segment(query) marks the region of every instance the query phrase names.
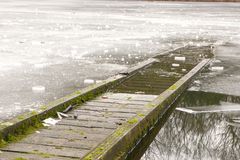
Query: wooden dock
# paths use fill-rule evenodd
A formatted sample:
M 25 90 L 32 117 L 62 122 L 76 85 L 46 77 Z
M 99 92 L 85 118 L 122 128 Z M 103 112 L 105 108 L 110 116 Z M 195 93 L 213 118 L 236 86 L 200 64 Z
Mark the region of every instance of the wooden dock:
M 35 119 L 40 120 L 48 117 L 46 113 L 60 111 L 72 105 L 73 109 L 67 113 L 68 117 L 62 119 L 55 125 L 40 128 L 20 140 L 8 144 L 1 148 L 0 156 L 0 160 L 40 160 L 44 159 L 51 160 L 61 160 L 84 159 L 88 160 L 99 159 L 128 159 L 128 157 L 140 143 L 142 138 L 154 127 L 171 105 L 186 88 L 193 77 L 207 65 L 212 55 L 212 50 L 211 46 L 197 47 L 192 47 L 188 46 L 168 52 L 163 55 L 159 55 L 127 71 L 122 73 L 116 77 L 94 86 L 89 87 L 48 106 L 38 114 L 29 116 L 28 114 L 24 120 L 13 120 L 1 125 L 0 132 L 1 130 L 2 139 L 7 141 L 10 135 L 14 135 L 21 126 L 26 125 L 33 125 L 31 120 Z M 99 95 L 93 98 L 95 94 Z M 179 61 L 177 57 L 181 57 Z

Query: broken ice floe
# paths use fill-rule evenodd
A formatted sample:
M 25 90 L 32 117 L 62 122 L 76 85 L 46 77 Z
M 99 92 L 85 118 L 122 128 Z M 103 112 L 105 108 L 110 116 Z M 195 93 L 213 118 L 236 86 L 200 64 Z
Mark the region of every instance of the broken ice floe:
M 213 68 L 212 66 L 210 70 L 215 71 L 220 71 L 224 70 L 224 67 L 222 66 L 213 66 Z
M 85 79 L 84 82 L 84 84 L 89 84 L 87 85 L 91 84 L 94 84 L 96 82 L 92 79 Z
M 57 112 L 58 117 L 59 119 L 63 119 L 65 117 L 70 117 L 68 115 L 60 112 Z
M 182 72 L 186 72 L 187 70 L 186 69 L 182 69 Z
M 172 67 L 179 67 L 181 65 L 179 64 L 174 63 L 173 62 Z
M 45 88 L 46 87 L 42 86 L 38 85 L 40 86 L 34 86 L 32 87 L 32 91 L 35 93 L 41 93 L 45 92 Z
M 183 107 L 176 108 L 176 110 L 192 114 L 207 113 L 214 113 L 231 112 L 240 112 L 240 104 L 236 104 L 225 102 L 221 102 L 221 104 L 216 106 L 215 105 L 209 106 L 193 107 L 181 108 Z
M 60 120 L 56 120 L 52 118 L 48 118 L 44 120 L 43 121 L 43 125 L 46 126 L 56 125 Z
M 174 60 L 177 61 L 185 61 L 187 59 L 184 57 L 176 57 L 178 56 L 174 57 Z
M 96 83 L 101 83 L 103 81 L 101 80 L 96 80 Z

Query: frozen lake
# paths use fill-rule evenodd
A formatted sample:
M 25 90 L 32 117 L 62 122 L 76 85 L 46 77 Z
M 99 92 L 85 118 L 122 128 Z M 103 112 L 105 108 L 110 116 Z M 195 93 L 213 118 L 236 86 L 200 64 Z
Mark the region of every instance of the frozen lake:
M 240 4 L 232 3 L 195 3 L 173 2 L 127 1 L 77 0 L 43 0 L 39 1 L 33 0 L 0 0 L 0 101 L 0 120 L 5 120 L 21 112 L 36 109 L 41 105 L 70 93 L 85 86 L 83 82 L 87 79 L 101 80 L 129 67 L 130 66 L 151 56 L 174 47 L 189 44 L 200 45 L 204 43 L 218 43 L 217 52 L 218 65 L 225 65 L 225 71 L 203 76 L 201 90 L 227 93 L 240 94 L 239 84 L 240 80 L 240 55 L 239 51 L 240 35 Z

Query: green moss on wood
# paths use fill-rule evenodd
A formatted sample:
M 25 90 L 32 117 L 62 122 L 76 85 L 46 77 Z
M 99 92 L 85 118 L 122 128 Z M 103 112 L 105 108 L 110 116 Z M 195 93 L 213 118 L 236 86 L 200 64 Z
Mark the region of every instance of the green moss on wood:
M 13 160 L 27 160 L 27 159 L 22 157 L 18 157 Z
M 168 90 L 176 90 L 177 89 L 177 85 L 175 84 L 174 84 L 168 88 L 170 89 Z
M 142 113 L 138 113 L 136 114 L 140 117 L 144 117 L 146 115 Z
M 138 122 L 138 118 L 135 117 L 130 119 L 127 121 L 129 124 L 134 124 Z

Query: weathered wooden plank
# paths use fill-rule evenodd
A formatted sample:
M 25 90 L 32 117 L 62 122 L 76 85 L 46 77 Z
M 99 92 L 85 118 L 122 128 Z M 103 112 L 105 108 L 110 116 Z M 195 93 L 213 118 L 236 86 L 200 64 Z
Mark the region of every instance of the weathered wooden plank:
M 148 102 L 156 98 L 158 96 L 154 95 L 148 95 L 134 94 L 118 93 L 111 93 L 109 92 L 105 94 L 101 96 L 100 96 L 97 98 L 95 99 L 102 99 L 102 97 L 106 97 L 110 99 L 115 99 L 128 100 L 143 101 L 148 101 Z
M 124 118 L 128 118 L 133 116 L 137 114 L 133 113 L 118 113 L 103 111 L 95 111 L 85 110 L 81 110 L 77 109 L 79 110 L 74 110 L 74 112 L 77 116 L 80 115 L 89 115 L 96 116 L 105 117 L 109 117 Z M 71 113 L 73 113 L 72 111 Z
M 177 77 L 169 76 L 165 76 L 161 75 L 161 76 L 159 75 L 158 77 L 157 77 L 152 78 L 151 76 L 152 81 L 156 83 L 162 83 L 167 82 L 165 83 L 175 82 L 180 79 Z M 130 78 L 127 80 L 125 81 L 133 81 L 144 82 L 142 83 L 146 82 L 146 78 L 147 76 L 138 75 L 136 76 L 132 76 L 134 77 Z M 150 79 L 149 76 L 148 79 Z
M 115 129 L 101 128 L 92 128 L 80 127 L 72 126 L 60 125 L 56 125 L 54 126 L 48 127 L 48 130 L 53 130 L 55 132 L 62 131 L 66 131 L 66 132 L 70 131 L 75 132 L 82 132 L 87 133 L 98 134 L 107 135 L 111 134 L 114 130 Z
M 107 135 L 95 134 L 88 134 L 83 132 L 81 133 L 70 133 L 72 132 L 61 134 L 64 133 L 59 131 L 54 133 L 49 131 L 41 134 L 33 135 L 32 135 L 27 138 L 22 140 L 21 143 L 34 144 L 40 145 L 64 147 L 71 148 L 83 149 L 88 150 L 92 148 L 102 140 L 107 137 Z
M 92 100 L 92 102 L 99 102 L 110 103 L 123 104 L 127 104 L 142 105 L 147 104 L 147 102 L 141 101 L 135 101 L 125 100 L 111 99 L 103 99 L 99 100 L 95 99 L 97 100 Z
M 147 91 L 152 92 L 150 91 L 155 91 L 160 92 L 158 91 L 163 91 L 170 87 L 172 85 L 164 86 L 155 87 L 151 86 L 144 86 L 134 85 L 136 86 L 132 85 L 128 85 L 123 84 L 119 85 L 116 89 L 116 90 L 120 88 L 122 89 L 122 88 L 126 90 L 130 90 L 128 89 L 133 90 L 131 89 L 136 90 L 143 91 Z
M 117 125 L 115 123 L 107 122 L 108 123 L 104 122 L 90 121 L 83 121 L 73 120 L 75 119 L 71 120 L 64 119 L 57 124 L 58 125 L 62 125 L 77 126 L 91 128 L 108 128 L 113 129 L 117 128 Z
M 116 88 L 115 91 L 115 92 L 126 93 L 136 93 L 149 94 L 153 94 L 158 95 L 166 90 L 164 89 L 158 90 L 144 89 L 133 89 L 125 87 L 118 87 L 120 88 Z
M 82 106 L 90 106 L 103 107 L 107 107 L 111 108 L 110 107 L 114 108 L 118 107 L 123 108 L 137 108 L 135 109 L 139 108 L 143 108 L 144 105 L 140 105 L 126 104 L 113 104 L 109 105 L 109 103 L 101 102 L 102 101 L 96 102 L 91 101 L 86 103 L 84 103 L 86 104 Z
M 100 106 L 102 107 L 94 106 L 83 106 L 78 110 L 83 110 L 98 111 L 105 111 L 110 112 L 125 113 L 134 113 L 138 112 L 142 110 L 144 110 L 144 108 L 128 108 L 114 107 L 116 108 L 110 107 L 106 107 Z
M 52 155 L 66 157 L 70 157 L 81 158 L 90 150 L 76 149 L 75 148 L 59 147 L 50 146 L 31 144 L 17 143 L 13 143 L 8 146 L 2 149 L 2 151 L 22 152 L 25 153 L 33 153 L 41 155 Z
M 98 140 L 106 137 L 106 134 L 89 133 L 83 132 L 85 131 L 78 132 L 70 130 L 59 130 L 57 133 L 56 130 L 44 130 L 44 131 L 37 134 L 32 134 L 34 135 L 29 136 L 29 138 L 41 137 L 58 138 L 64 138 L 68 140 L 76 139 L 77 140 L 84 140 L 88 139 L 90 141 L 98 141 Z
M 144 88 L 142 87 L 146 88 L 144 87 L 148 88 L 152 88 L 159 89 L 166 88 L 172 85 L 173 83 L 174 85 L 174 82 L 166 84 L 163 83 L 165 82 L 159 83 L 150 83 L 153 82 L 155 81 L 148 81 L 149 83 L 138 83 L 135 81 L 136 82 L 129 81 L 127 82 L 126 82 L 123 84 L 118 86 L 124 86 L 136 88 Z
M 47 160 L 45 159 L 50 160 L 73 160 L 73 158 L 62 157 L 56 156 L 51 156 L 47 154 L 29 154 L 25 153 L 9 152 L 5 152 L 5 151 L 0 153 L 0 160 Z
M 108 122 L 110 121 L 115 123 L 118 122 L 123 122 L 127 120 L 127 118 L 123 118 L 111 117 L 98 117 L 90 115 L 80 115 L 76 117 L 78 118 L 77 119 L 81 121 L 95 121 L 104 122 Z M 71 117 L 72 117 L 75 115 L 73 114 L 67 114 Z M 68 119 L 67 117 L 66 119 Z

